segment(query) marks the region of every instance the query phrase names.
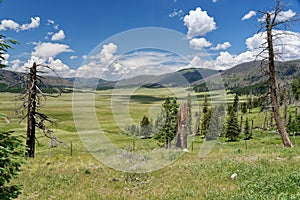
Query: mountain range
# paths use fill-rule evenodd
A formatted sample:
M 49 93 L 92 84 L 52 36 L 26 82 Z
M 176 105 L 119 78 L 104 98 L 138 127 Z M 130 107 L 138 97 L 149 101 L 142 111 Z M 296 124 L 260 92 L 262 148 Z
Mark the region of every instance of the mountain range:
M 251 61 L 253 62 L 242 63 L 224 71 L 202 68 L 194 68 L 184 69 L 171 73 L 160 75 L 144 75 L 138 76 L 128 79 L 124 79 L 117 81 L 110 81 L 94 78 L 90 79 L 80 78 L 70 78 L 46 77 L 42 80 L 48 88 L 58 87 L 69 88 L 73 88 L 74 83 L 81 88 L 85 88 L 108 89 L 116 87 L 124 88 L 125 87 L 145 87 L 149 88 L 170 87 L 183 87 L 194 86 L 194 88 L 198 88 L 205 87 L 205 83 L 214 82 L 217 73 L 220 73 L 223 80 L 224 85 L 227 89 L 234 90 L 244 88 L 245 91 L 249 87 L 252 89 L 266 87 L 266 83 L 268 79 L 267 71 L 267 67 L 262 67 L 260 61 Z M 276 76 L 279 83 L 283 82 L 288 82 L 295 78 L 300 77 L 300 60 L 293 60 L 295 61 L 280 62 L 276 62 Z M 8 88 L 19 88 L 23 86 L 20 84 L 25 82 L 21 80 L 26 80 L 26 74 L 0 69 L 0 91 L 11 91 L 13 90 Z

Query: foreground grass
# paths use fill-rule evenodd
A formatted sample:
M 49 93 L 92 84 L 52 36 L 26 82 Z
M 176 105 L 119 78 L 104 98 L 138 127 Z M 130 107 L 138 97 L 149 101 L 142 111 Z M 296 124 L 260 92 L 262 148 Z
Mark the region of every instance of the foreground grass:
M 300 199 L 300 189 L 300 151 L 299 147 L 287 149 L 275 144 L 281 140 L 274 134 L 268 141 L 266 135 L 256 134 L 260 137 L 248 142 L 248 149 L 246 150 L 243 141 L 232 143 L 219 142 L 215 147 L 212 152 L 201 160 L 198 156 L 202 139 L 198 139 L 194 146 L 194 150 L 182 156 L 173 164 L 158 171 L 142 174 L 133 174 L 117 171 L 101 164 L 80 146 L 80 142 L 73 139 L 76 149 L 71 156 L 68 148 L 61 146 L 55 149 L 49 149 L 44 146 L 38 147 L 37 157 L 29 160 L 27 164 L 23 166 L 22 175 L 15 182 L 23 185 L 23 193 L 19 199 Z M 237 180 L 231 180 L 230 176 L 234 173 L 238 174 Z M 265 140 L 264 145 L 258 139 Z

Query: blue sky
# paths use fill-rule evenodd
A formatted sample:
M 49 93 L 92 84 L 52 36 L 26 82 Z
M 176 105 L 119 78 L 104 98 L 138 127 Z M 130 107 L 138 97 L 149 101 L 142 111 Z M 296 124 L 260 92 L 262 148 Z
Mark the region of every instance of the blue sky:
M 84 1 L 74 0 L 53 0 L 49 1 L 39 0 L 4 0 L 0 5 L 0 32 L 8 37 L 18 40 L 21 44 L 16 46 L 14 50 L 10 50 L 7 56 L 8 64 L 12 66 L 11 70 L 21 71 L 33 61 L 44 62 L 61 72 L 63 76 L 74 76 L 79 70 L 88 72 L 93 71 L 95 67 L 103 68 L 107 65 L 114 63 L 115 74 L 120 74 L 112 78 L 118 78 L 122 75 L 132 76 L 139 67 L 148 66 L 157 70 L 152 73 L 162 73 L 191 66 L 224 69 L 231 67 L 243 61 L 249 61 L 249 51 L 257 41 L 256 33 L 258 29 L 260 15 L 256 10 L 271 10 L 275 1 L 271 0 L 88 0 Z M 120 56 L 121 45 L 113 42 L 115 35 L 128 30 L 144 27 L 157 27 L 170 29 L 181 33 L 185 41 L 194 52 L 186 56 L 186 65 L 171 52 L 148 50 L 140 50 L 132 55 Z M 300 2 L 296 0 L 285 0 L 289 5 L 286 11 L 286 15 L 300 13 Z M 99 54 L 103 63 L 97 62 L 92 66 L 87 66 L 93 59 L 83 62 L 99 43 L 98 51 L 93 54 Z M 288 57 L 290 58 L 300 58 L 299 44 Z M 289 29 L 297 35 L 300 31 L 300 24 L 296 24 Z M 204 50 L 212 57 L 210 62 L 201 58 Z M 160 41 L 167 40 L 167 38 L 156 38 Z M 112 74 L 112 70 L 99 70 L 102 72 L 107 71 Z M 291 39 L 298 41 L 297 36 Z M 170 62 L 175 59 L 178 62 Z M 130 68 L 133 64 L 136 67 Z

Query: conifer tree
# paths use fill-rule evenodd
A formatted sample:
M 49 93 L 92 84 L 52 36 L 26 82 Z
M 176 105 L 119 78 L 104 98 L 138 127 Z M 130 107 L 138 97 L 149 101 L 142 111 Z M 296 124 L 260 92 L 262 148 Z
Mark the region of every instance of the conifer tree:
M 293 94 L 295 99 L 298 100 L 299 100 L 300 94 L 300 78 L 296 79 L 295 79 L 292 81 L 291 88 Z
M 248 118 L 246 118 L 244 130 L 244 140 L 250 140 L 252 137 L 252 133 L 250 129 Z
M 247 113 L 247 106 L 246 102 L 243 102 L 242 107 L 242 113 L 245 113 L 243 114 Z
M 219 111 L 222 110 L 218 107 L 212 107 L 207 114 L 209 113 L 210 115 L 210 120 L 207 128 L 206 135 L 206 140 L 215 140 L 221 135 L 222 129 L 222 123 L 220 119 L 222 112 Z
M 233 104 L 233 108 L 234 112 L 238 112 L 239 106 L 239 98 L 237 93 L 234 98 Z
M 162 105 L 164 109 L 165 115 L 165 122 L 161 130 L 159 130 L 159 133 L 154 137 L 159 141 L 159 145 L 161 146 L 165 146 L 165 148 L 169 148 L 172 141 L 176 135 L 177 125 L 177 121 L 178 107 L 177 100 L 174 98 L 172 101 L 170 97 L 167 97 Z
M 19 138 L 13 135 L 11 131 L 4 132 L 0 130 L 0 199 L 6 200 L 7 199 L 17 198 L 20 193 L 21 195 L 21 185 L 15 185 L 11 183 L 11 179 L 18 176 L 20 171 L 21 165 L 24 161 L 23 157 L 25 152 L 23 141 Z M 9 49 L 13 49 L 11 45 L 18 44 L 18 42 L 14 40 L 10 39 L 6 39 L 6 36 L 0 34 L 0 68 L 8 67 L 7 66 L 4 54 L 6 54 Z
M 208 130 L 211 118 L 211 109 L 208 109 L 205 114 L 204 114 L 202 119 L 201 122 L 201 134 L 206 135 L 207 131 Z
M 0 199 L 6 199 L 17 198 L 18 196 L 21 192 L 21 186 L 19 185 L 15 185 L 11 184 L 11 179 L 19 175 L 21 164 L 24 163 L 24 157 L 25 149 L 23 143 L 23 141 L 19 138 L 15 136 L 12 135 L 12 132 L 0 132 L 0 153 L 1 157 L 0 162 Z
M 229 140 L 227 141 L 236 141 L 238 138 L 240 134 L 240 130 L 238 120 L 234 111 L 234 109 L 230 109 L 229 116 L 226 123 L 225 133 L 225 137 Z
M 144 137 L 149 137 L 151 133 L 150 124 L 150 122 L 147 116 L 146 117 L 145 115 L 140 123 L 140 128 L 141 126 L 140 131 L 140 135 Z
M 209 104 L 207 95 L 205 95 L 204 98 L 203 108 L 202 113 L 204 114 L 208 112 L 208 108 Z

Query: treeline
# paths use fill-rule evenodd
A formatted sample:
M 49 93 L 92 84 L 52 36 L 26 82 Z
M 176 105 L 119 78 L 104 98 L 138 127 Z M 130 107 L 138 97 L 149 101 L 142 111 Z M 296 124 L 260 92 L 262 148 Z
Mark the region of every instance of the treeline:
M 59 93 L 72 93 L 73 91 L 73 89 L 71 88 L 66 88 L 62 86 L 56 87 L 58 86 L 40 86 L 44 93 L 52 94 Z M 18 93 L 21 93 L 27 89 L 28 88 L 22 87 L 24 86 L 18 85 L 10 86 L 6 84 L 0 83 L 0 92 Z

